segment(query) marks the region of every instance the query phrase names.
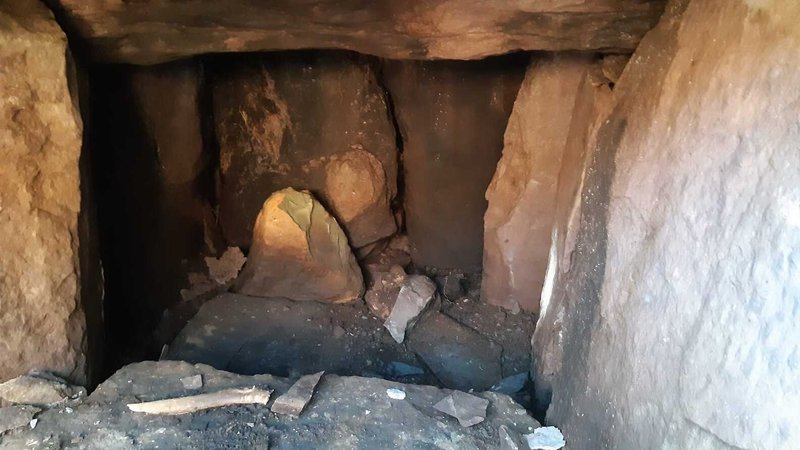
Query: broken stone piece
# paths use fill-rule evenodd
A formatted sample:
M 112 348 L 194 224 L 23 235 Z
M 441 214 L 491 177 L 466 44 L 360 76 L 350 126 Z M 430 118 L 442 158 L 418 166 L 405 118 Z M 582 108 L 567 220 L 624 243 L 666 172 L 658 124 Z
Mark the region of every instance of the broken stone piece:
M 197 374 L 197 375 L 185 377 L 180 379 L 184 389 L 190 390 L 194 390 L 199 389 L 203 387 L 203 380 L 201 374 Z
M 405 331 L 410 328 L 434 297 L 436 290 L 436 286 L 429 278 L 419 275 L 413 275 L 408 277 L 399 292 L 396 300 L 389 316 L 384 324 L 384 326 L 390 333 L 396 342 L 401 343 L 405 340 Z
M 65 381 L 53 375 L 41 373 L 35 373 L 18 377 L 0 384 L 0 398 L 14 404 L 23 404 L 39 406 L 47 406 L 71 399 L 79 398 L 87 395 L 84 387 L 70 385 Z
M 528 448 L 527 442 L 524 437 L 514 431 L 508 429 L 504 424 L 499 427 L 500 447 L 501 450 L 527 450 Z
M 10 430 L 28 425 L 41 410 L 40 408 L 29 405 L 15 405 L 1 408 L 0 409 L 0 435 Z
M 277 398 L 270 409 L 276 413 L 294 416 L 299 416 L 314 394 L 314 390 L 324 372 L 317 372 L 317 373 L 303 376 L 294 383 L 287 392 Z
M 349 246 L 347 238 L 335 219 L 307 192 L 287 188 L 272 194 L 267 200 L 258 216 L 253 233 L 253 241 L 248 259 L 235 285 L 235 290 L 243 294 L 261 297 L 283 297 L 299 301 L 315 301 L 333 303 L 344 303 L 359 299 L 365 290 L 361 271 Z
M 531 450 L 558 450 L 564 447 L 566 443 L 560 430 L 554 426 L 536 428 L 533 433 L 525 435 L 528 445 Z
M 209 277 L 218 284 L 223 285 L 235 279 L 244 265 L 247 259 L 238 247 L 228 247 L 220 258 L 206 257 L 205 262 L 208 269 Z
M 479 397 L 459 391 L 453 391 L 452 393 L 434 405 L 435 409 L 458 419 L 460 425 L 464 427 L 469 427 L 484 421 L 489 401 Z

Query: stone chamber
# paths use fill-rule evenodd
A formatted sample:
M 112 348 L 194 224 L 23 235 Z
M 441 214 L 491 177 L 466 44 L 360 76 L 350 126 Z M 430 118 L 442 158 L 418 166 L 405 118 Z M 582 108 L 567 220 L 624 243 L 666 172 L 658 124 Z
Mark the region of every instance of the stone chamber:
M 563 448 L 533 443 L 548 426 L 558 427 L 569 449 L 791 449 L 800 439 L 800 330 L 800 74 L 800 5 L 788 0 L 412 1 L 210 1 L 0 0 L 0 448 Z M 222 393 L 255 386 L 273 397 L 174 416 L 133 413 L 126 404 Z

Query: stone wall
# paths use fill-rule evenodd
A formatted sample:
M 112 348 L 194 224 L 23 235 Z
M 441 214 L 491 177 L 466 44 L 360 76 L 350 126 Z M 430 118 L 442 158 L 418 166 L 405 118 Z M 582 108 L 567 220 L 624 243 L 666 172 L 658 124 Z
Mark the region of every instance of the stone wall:
M 79 383 L 87 382 L 89 368 L 85 305 L 89 299 L 82 297 L 82 268 L 93 267 L 81 258 L 82 247 L 86 245 L 88 226 L 82 227 L 80 161 L 82 142 L 82 123 L 74 90 L 75 74 L 67 47 L 66 37 L 45 7 L 35 0 L 0 3 L 0 237 L 0 382 L 35 369 L 50 370 Z
M 800 334 L 796 325 L 800 319 L 800 165 L 798 115 L 800 111 L 800 74 L 795 70 L 800 60 L 800 5 L 793 1 L 672 1 L 660 25 L 643 40 L 615 88 L 616 104 L 602 122 L 587 150 L 589 166 L 583 177 L 572 264 L 553 286 L 543 321 L 561 321 L 561 348 L 548 421 L 562 428 L 572 449 L 711 448 L 792 448 L 800 438 L 800 423 L 795 412 L 800 399 Z

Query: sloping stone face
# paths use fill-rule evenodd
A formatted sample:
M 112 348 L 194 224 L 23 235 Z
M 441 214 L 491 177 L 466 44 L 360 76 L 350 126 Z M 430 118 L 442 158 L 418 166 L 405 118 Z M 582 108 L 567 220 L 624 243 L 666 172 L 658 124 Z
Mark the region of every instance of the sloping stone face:
M 213 0 L 194 0 L 176 3 L 168 0 L 141 0 L 134 2 L 110 2 L 106 0 L 54 0 L 75 30 L 87 43 L 93 57 L 106 62 L 152 64 L 196 54 L 322 48 L 355 50 L 359 52 L 397 59 L 474 59 L 521 50 L 593 50 L 634 49 L 643 34 L 654 25 L 663 9 L 665 0 L 596 0 L 590 1 L 556 0 L 523 2 L 516 0 L 402 0 L 369 2 L 331 0 L 297 1 L 281 0 L 266 2 L 258 0 L 239 0 L 232 2 Z
M 293 300 L 343 303 L 359 299 L 365 290 L 362 274 L 343 232 L 336 222 L 308 192 L 298 192 L 290 187 L 272 194 L 265 203 L 256 220 L 251 251 L 245 266 L 236 282 L 236 291 L 247 295 L 263 297 L 285 297 Z
M 360 247 L 392 234 L 397 230 L 390 203 L 396 194 L 397 162 L 396 135 L 388 112 L 386 98 L 368 61 L 351 54 L 337 52 L 311 53 L 264 55 L 248 60 L 225 58 L 219 62 L 213 88 L 214 113 L 220 150 L 220 219 L 225 237 L 232 245 L 249 247 L 255 219 L 265 199 L 275 191 L 288 187 L 310 190 L 322 200 L 346 231 L 353 247 Z
M 405 189 L 404 208 L 413 261 L 416 265 L 475 272 L 481 269 L 483 234 L 483 216 L 488 205 L 484 197 L 502 151 L 504 131 L 527 64 L 527 58 L 503 57 L 477 62 L 439 61 L 387 61 L 383 69 L 384 79 L 392 97 L 396 116 L 403 138 L 403 154 Z
M 572 448 L 791 448 L 800 437 L 800 421 L 794 412 L 800 400 L 798 355 L 800 351 L 800 274 L 797 263 L 800 253 L 800 165 L 798 117 L 800 113 L 800 75 L 796 70 L 800 57 L 800 5 L 793 1 L 752 2 L 716 0 L 699 2 L 674 1 L 659 27 L 645 38 L 615 88 L 618 102 L 599 130 L 582 191 L 581 219 L 570 274 L 556 286 L 553 299 L 573 302 L 564 315 L 564 360 L 554 388 L 548 420 L 562 429 Z
M 484 219 L 483 277 L 481 288 L 481 300 L 516 312 L 521 308 L 538 313 L 539 300 L 546 270 L 556 205 L 557 183 L 579 86 L 593 60 L 587 57 L 557 56 L 535 60 L 530 64 L 514 105 L 505 133 L 503 154 L 486 194 L 488 206 Z
M 79 162 L 82 144 L 82 122 L 70 92 L 67 72 L 69 65 L 66 38 L 46 8 L 35 0 L 0 3 L 0 237 L 0 383 L 34 369 L 50 370 L 78 382 L 85 382 L 87 374 L 86 319 L 82 305 L 79 247 L 83 238 L 78 231 L 81 199 Z

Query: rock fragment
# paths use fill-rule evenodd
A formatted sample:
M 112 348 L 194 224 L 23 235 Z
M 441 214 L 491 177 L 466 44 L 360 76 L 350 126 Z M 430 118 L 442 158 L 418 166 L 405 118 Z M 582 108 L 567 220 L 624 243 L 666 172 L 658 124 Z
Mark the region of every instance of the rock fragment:
M 400 289 L 393 307 L 389 316 L 385 321 L 384 326 L 390 333 L 396 342 L 401 343 L 405 340 L 405 333 L 408 328 L 412 326 L 434 297 L 436 290 L 436 286 L 429 278 L 419 275 L 413 275 L 408 277 L 403 285 Z
M 508 429 L 504 424 L 499 427 L 500 447 L 501 450 L 528 450 L 527 440 L 524 437 L 513 431 Z
M 243 294 L 261 297 L 285 297 L 293 300 L 338 303 L 350 302 L 362 296 L 364 288 L 361 271 L 349 246 L 347 238 L 335 219 L 307 192 L 287 188 L 272 194 L 267 200 L 258 216 L 253 233 L 253 243 L 245 266 L 235 284 L 234 289 Z
M 510 395 L 518 392 L 522 390 L 529 377 L 528 371 L 521 373 L 509 376 L 501 380 L 490 389 L 493 391 Z
M 528 445 L 531 450 L 558 450 L 564 447 L 566 443 L 562 434 L 558 428 L 550 426 L 537 428 L 533 433 L 525 435 Z
M 8 431 L 27 425 L 33 420 L 35 415 L 41 411 L 41 408 L 29 405 L 15 405 L 1 408 L 0 409 L 0 435 Z
M 205 260 L 210 278 L 218 284 L 223 285 L 235 279 L 244 265 L 247 259 L 242 252 L 240 248 L 236 247 L 229 247 L 220 258 L 206 257 Z
M 23 404 L 39 406 L 47 406 L 55 404 L 71 399 L 76 399 L 86 396 L 86 388 L 71 385 L 56 376 L 42 373 L 35 373 L 18 377 L 0 384 L 0 399 L 15 404 Z
M 434 405 L 435 409 L 456 418 L 461 426 L 466 427 L 472 426 L 484 421 L 489 403 L 488 400 L 469 394 L 459 391 L 453 391 L 452 393 Z
M 294 383 L 287 392 L 277 398 L 270 409 L 276 413 L 294 416 L 299 416 L 311 399 L 314 393 L 314 390 L 321 378 L 324 372 L 317 372 L 317 373 L 303 376 Z
M 395 388 L 390 388 L 386 390 L 386 392 L 387 396 L 392 399 L 398 400 L 402 400 L 406 398 L 406 394 L 403 390 Z
M 370 286 L 365 295 L 365 300 L 372 313 L 377 317 L 385 321 L 389 316 L 401 290 L 407 279 L 407 273 L 399 266 L 393 266 L 387 270 L 383 270 L 382 266 L 368 265 L 367 269 L 370 279 Z

